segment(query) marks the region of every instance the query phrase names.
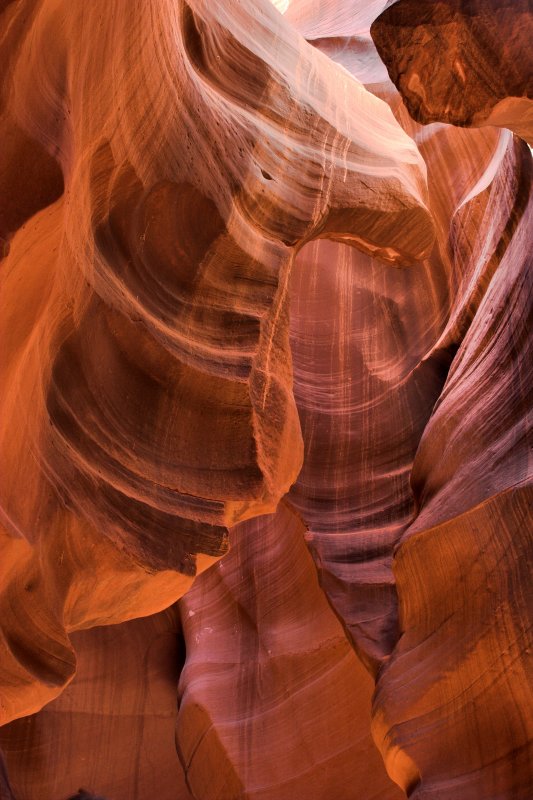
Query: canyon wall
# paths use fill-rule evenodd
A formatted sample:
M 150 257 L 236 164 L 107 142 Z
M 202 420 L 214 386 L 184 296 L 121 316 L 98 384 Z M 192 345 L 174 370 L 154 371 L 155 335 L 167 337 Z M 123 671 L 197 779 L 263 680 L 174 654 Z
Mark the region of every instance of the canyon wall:
M 116 1 L 12 0 L 0 4 L 0 255 L 1 397 L 0 662 L 0 798 L 8 800 L 59 800 L 103 795 L 109 800 L 330 800 L 442 800 L 527 800 L 533 792 L 532 608 L 532 182 L 529 33 L 533 20 L 530 2 L 303 0 L 272 4 L 266 0 L 121 0 Z

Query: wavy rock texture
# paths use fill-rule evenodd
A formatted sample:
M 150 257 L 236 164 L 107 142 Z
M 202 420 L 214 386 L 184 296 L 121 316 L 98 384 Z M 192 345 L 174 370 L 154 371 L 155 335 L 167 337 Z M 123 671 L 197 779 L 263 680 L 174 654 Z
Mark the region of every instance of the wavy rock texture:
M 531 154 L 507 130 L 455 128 L 441 122 L 424 127 L 411 119 L 372 43 L 370 27 L 387 3 L 276 1 L 285 18 L 267 3 L 119 2 L 114 5 L 17 0 L 0 6 L 0 42 L 8 69 L 2 87 L 2 123 L 9 158 L 0 157 L 0 182 L 13 199 L 0 202 L 3 244 L 1 315 L 6 350 L 2 445 L 8 478 L 2 484 L 6 531 L 3 539 L 1 697 L 5 719 L 31 714 L 69 685 L 47 708 L 1 728 L 0 740 L 17 800 L 60 800 L 82 788 L 117 800 L 161 798 L 394 800 L 404 794 L 388 780 L 370 729 L 390 777 L 411 797 L 527 800 L 533 794 L 531 665 L 531 237 Z M 465 103 L 478 103 L 475 64 L 490 62 L 483 76 L 494 96 L 510 89 L 513 66 L 495 82 L 484 35 L 468 51 Z M 455 31 L 477 35 L 497 6 L 462 3 L 454 18 Z M 414 62 L 425 57 L 401 26 L 387 46 L 400 40 Z M 372 25 L 374 39 L 384 20 L 408 3 L 401 0 Z M 444 13 L 440 3 L 419 3 L 419 14 Z M 230 553 L 192 582 L 230 542 Z M 495 54 L 509 53 L 520 37 L 507 38 Z M 438 118 L 459 124 L 450 104 Z M 508 11 L 499 33 L 518 27 Z
M 529 0 L 407 0 L 397 0 L 372 24 L 372 36 L 393 81 L 400 90 L 410 113 L 418 122 L 427 123 L 440 120 L 462 126 L 496 125 L 509 128 L 533 145 L 533 57 L 531 43 L 533 36 L 533 4 Z
M 291 495 L 310 527 L 309 541 L 327 594 L 346 625 L 359 654 L 373 671 L 381 663 L 374 705 L 374 733 L 391 777 L 416 797 L 530 797 L 533 785 L 531 766 L 531 696 L 526 686 L 531 674 L 531 612 L 533 604 L 530 581 L 532 520 L 529 488 L 506 495 L 508 487 L 531 484 L 531 249 L 530 204 L 532 168 L 529 150 L 505 132 L 462 131 L 438 124 L 423 129 L 410 122 L 374 60 L 360 20 L 351 28 L 339 14 L 329 42 L 315 20 L 311 20 L 317 43 L 389 101 L 400 121 L 416 140 L 428 166 L 430 207 L 437 222 L 437 245 L 428 261 L 399 276 L 338 245 L 315 243 L 302 252 L 292 302 L 295 389 L 306 447 L 304 466 Z M 418 532 L 417 562 L 409 561 L 410 535 Z M 447 520 L 436 545 L 435 524 Z M 484 530 L 484 545 L 475 540 L 478 530 Z M 491 575 L 497 563 L 502 568 L 498 579 Z M 470 574 L 483 557 L 476 576 Z M 425 530 L 429 540 L 422 553 Z
M 533 221 L 532 159 L 525 145 L 518 149 L 519 166 L 526 174 L 522 188 L 514 233 L 456 356 L 445 387 L 422 438 L 413 467 L 412 480 L 419 508 L 417 517 L 403 535 L 395 563 L 403 635 L 379 679 L 376 700 L 375 734 L 382 745 L 390 775 L 418 798 L 444 798 L 454 794 L 468 800 L 482 796 L 528 798 L 532 790 L 533 741 L 531 676 L 533 671 L 532 643 L 533 489 L 531 485 L 531 436 L 532 376 L 531 329 L 533 298 L 531 281 Z M 420 729 L 438 732 L 438 750 L 421 743 Z M 431 555 L 432 569 L 424 567 Z
M 12 132 L 3 189 L 17 195 L 13 173 L 21 163 L 23 189 L 16 199 L 17 211 L 1 220 L 9 252 L 3 265 L 2 321 L 7 350 L 4 377 L 10 388 L 3 402 L 2 451 L 7 477 L 2 486 L 7 535 L 5 549 L 3 683 L 8 686 L 2 712 L 4 720 L 32 712 L 57 693 L 74 674 L 74 657 L 66 631 L 153 613 L 182 595 L 196 573 L 226 550 L 227 525 L 275 508 L 301 468 L 301 436 L 292 393 L 287 311 L 289 271 L 297 245 L 314 236 L 339 237 L 403 264 L 431 247 L 433 227 L 423 202 L 425 169 L 421 157 L 386 107 L 295 33 L 271 5 L 156 2 L 78 4 L 19 1 L 4 8 L 2 48 L 12 68 L 3 85 L 3 122 Z M 37 213 L 30 182 L 43 169 L 48 180 L 44 209 Z M 40 614 L 21 629 L 29 591 L 39 604 Z M 28 302 L 22 314 L 17 300 L 22 282 Z M 379 126 L 379 136 L 369 136 L 370 120 Z
M 195 798 L 242 797 L 287 800 L 294 797 L 393 798 L 399 796 L 388 781 L 369 734 L 371 680 L 351 648 L 319 585 L 312 561 L 304 543 L 304 522 L 283 503 L 276 514 L 239 525 L 231 531 L 231 553 L 199 580 L 180 602 L 187 658 L 180 680 L 180 709 L 177 725 L 177 747 Z

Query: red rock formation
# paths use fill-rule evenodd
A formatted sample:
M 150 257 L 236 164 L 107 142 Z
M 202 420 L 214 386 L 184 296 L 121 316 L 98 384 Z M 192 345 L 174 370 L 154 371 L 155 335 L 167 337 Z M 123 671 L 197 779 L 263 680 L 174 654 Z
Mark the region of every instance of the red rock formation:
M 437 221 L 438 247 L 426 266 L 429 291 L 406 291 L 386 273 L 368 285 L 347 268 L 360 257 L 317 243 L 307 259 L 294 297 L 297 330 L 293 341 L 295 392 L 301 411 L 306 452 L 303 470 L 293 493 L 312 528 L 311 543 L 329 597 L 347 625 L 364 660 L 383 659 L 374 706 L 374 732 L 391 776 L 415 797 L 530 797 L 533 785 L 531 770 L 531 694 L 519 688 L 532 673 L 530 620 L 533 601 L 525 565 L 532 561 L 529 489 L 505 494 L 508 486 L 531 484 L 531 464 L 530 245 L 531 157 L 526 147 L 494 132 L 462 132 L 441 125 L 422 130 L 409 123 L 391 90 L 382 84 L 361 36 L 340 28 L 327 43 L 322 37 L 316 43 L 351 68 L 358 67 L 373 89 L 389 99 L 400 120 L 415 137 L 427 163 L 431 209 Z M 413 464 L 418 442 L 415 421 L 431 414 L 432 393 L 445 377 L 452 356 L 460 345 L 446 388 L 464 362 L 464 377 L 447 403 L 447 387 L 430 421 Z M 398 548 L 393 570 L 399 598 L 398 634 L 395 630 L 393 576 L 388 566 L 394 542 Z M 337 264 L 337 287 L 333 287 L 323 266 Z M 425 295 L 427 305 L 402 313 L 407 298 L 420 304 Z M 419 557 L 412 562 L 409 537 L 415 531 Z M 317 311 L 315 329 L 304 321 L 309 306 Z M 446 563 L 452 556 L 459 561 L 455 573 L 448 574 Z M 328 310 L 333 306 L 347 310 L 340 319 Z M 482 545 L 475 541 L 479 530 L 487 531 Z M 432 546 L 442 577 L 433 569 Z M 497 563 L 502 568 L 498 579 L 491 575 Z M 319 380 L 314 373 L 318 363 L 324 365 Z M 513 540 L 513 554 L 501 559 Z M 439 518 L 449 521 L 434 531 Z M 421 346 L 419 362 L 413 344 Z M 304 270 L 314 269 L 312 281 Z
M 13 65 L 4 82 L 2 120 L 15 132 L 9 163 L 36 161 L 24 178 L 19 212 L 2 220 L 10 251 L 3 265 L 2 324 L 9 357 L 5 360 L 2 450 L 7 477 L 2 486 L 7 531 L 5 592 L 3 683 L 14 687 L 4 699 L 3 720 L 31 712 L 55 695 L 74 674 L 74 657 L 65 631 L 152 613 L 179 597 L 199 570 L 225 551 L 226 525 L 275 508 L 301 466 L 301 438 L 292 392 L 287 324 L 288 276 L 296 245 L 316 235 L 344 239 L 393 260 L 413 260 L 432 244 L 432 226 L 423 203 L 424 169 L 420 156 L 386 107 L 301 39 L 269 4 L 257 11 L 253 3 L 227 4 L 156 2 L 89 5 L 21 0 L 4 9 L 2 46 Z M 38 208 L 27 184 L 41 165 L 52 178 L 43 203 L 54 202 L 22 224 Z M 28 591 L 39 602 L 42 619 L 29 621 L 21 633 Z M 16 194 L 12 167 L 3 169 L 6 190 Z M 59 185 L 50 158 L 60 167 L 65 189 L 56 200 Z M 379 120 L 380 137 L 368 136 L 369 119 Z M 22 283 L 27 300 L 23 314 L 17 302 Z M 306 77 L 315 75 L 311 92 Z
M 55 701 L 35 715 L 16 720 L 0 729 L 0 744 L 8 761 L 10 778 L 17 798 L 51 798 L 64 800 L 75 795 L 81 787 L 109 800 L 116 798 L 150 798 L 156 791 L 158 800 L 190 800 L 175 748 L 176 690 L 183 654 L 179 618 L 174 608 L 147 618 L 75 633 L 70 636 L 77 655 L 77 677 Z
M 388 779 L 370 737 L 370 704 L 375 676 L 372 731 L 390 777 L 414 798 L 528 800 L 533 791 L 531 768 L 531 550 L 530 152 L 507 131 L 413 123 L 375 51 L 369 27 L 386 2 L 292 0 L 283 18 L 266 3 L 155 2 L 78 5 L 65 2 L 19 0 L 0 9 L 0 46 L 9 65 L 2 91 L 2 130 L 9 131 L 9 158 L 0 157 L 0 183 L 14 198 L 0 207 L 5 243 L 1 319 L 6 347 L 3 453 L 9 476 L 2 484 L 8 524 L 3 542 L 1 696 L 6 719 L 34 711 L 58 693 L 78 669 L 70 686 L 42 711 L 3 727 L 0 737 L 17 800 L 58 800 L 82 788 L 113 800 L 213 798 L 392 800 L 402 793 Z M 231 548 L 169 612 L 163 612 L 223 550 L 228 525 Z M 45 59 L 38 90 L 31 79 L 53 29 L 58 43 Z M 157 612 L 155 616 L 92 630 L 79 630 Z M 457 30 L 477 6 L 463 3 Z M 293 391 L 306 452 L 301 470 L 301 442 Z
M 417 120 L 424 123 L 440 120 L 459 125 L 496 125 L 509 128 L 533 145 L 533 6 L 530 0 L 409 0 L 395 0 L 372 25 L 372 36 L 393 81 L 401 92 L 410 113 Z
M 531 796 L 533 752 L 532 633 L 533 492 L 531 484 L 531 416 L 532 380 L 531 325 L 533 306 L 530 245 L 533 235 L 532 159 L 524 144 L 505 165 L 520 176 L 511 195 L 511 233 L 499 240 L 501 260 L 464 338 L 415 458 L 411 480 L 417 497 L 418 514 L 402 537 L 395 564 L 403 635 L 380 677 L 375 703 L 375 731 L 392 777 L 417 798 L 446 798 L 455 793 L 466 800 L 486 796 L 525 799 Z M 420 738 L 422 725 L 428 734 Z
M 304 524 L 290 508 L 282 503 L 276 514 L 241 524 L 231 531 L 231 552 L 199 580 L 180 602 L 187 658 L 180 680 L 180 709 L 177 728 L 178 748 L 193 795 L 207 799 L 245 797 L 259 800 L 333 796 L 342 800 L 360 796 L 382 800 L 400 797 L 388 781 L 369 734 L 371 679 L 356 657 L 319 586 L 313 564 L 304 542 Z

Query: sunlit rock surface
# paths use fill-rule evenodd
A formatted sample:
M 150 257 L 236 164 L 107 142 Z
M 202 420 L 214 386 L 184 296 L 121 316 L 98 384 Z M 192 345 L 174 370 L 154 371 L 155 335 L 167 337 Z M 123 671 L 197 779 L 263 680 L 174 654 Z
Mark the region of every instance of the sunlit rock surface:
M 13 0 L 0 5 L 0 57 L 7 68 L 0 82 L 0 192 L 2 370 L 1 433 L 3 533 L 0 548 L 0 731 L 2 800 L 144 799 L 392 800 L 396 797 L 529 800 L 533 792 L 531 425 L 532 161 L 529 149 L 504 126 L 527 138 L 516 113 L 491 121 L 478 101 L 477 64 L 486 62 L 484 94 L 505 103 L 530 14 L 529 4 L 463 3 L 453 16 L 467 77 L 460 102 L 481 112 L 476 119 L 458 117 L 444 48 L 431 68 L 414 32 L 431 14 L 450 15 L 453 3 L 296 0 L 288 2 L 93 2 Z M 420 57 L 426 99 L 447 91 L 450 101 L 426 119 L 390 66 L 405 56 L 414 69 Z M 488 23 L 493 49 L 483 50 Z
M 343 800 L 362 795 L 380 799 L 399 797 L 380 764 L 368 728 L 372 681 L 347 641 L 344 631 L 320 588 L 313 563 L 305 544 L 303 521 L 283 502 L 275 515 L 241 524 L 232 530 L 230 554 L 204 576 L 180 602 L 187 658 L 180 680 L 177 745 L 194 797 L 236 797 L 288 800 L 295 797 L 335 797 Z
M 196 573 L 227 549 L 227 525 L 272 510 L 296 478 L 302 462 L 302 440 L 291 388 L 292 374 L 288 335 L 289 271 L 298 244 L 315 236 L 343 238 L 397 263 L 410 263 L 431 246 L 434 228 L 425 205 L 425 165 L 387 107 L 296 34 L 271 5 L 156 2 L 82 4 L 20 1 L 4 9 L 2 48 L 13 62 L 4 84 L 3 121 L 13 134 L 3 191 L 12 191 L 20 204 L 16 225 L 7 218 L 3 234 L 9 251 L 3 264 L 2 331 L 6 349 L 1 447 L 6 471 L 2 486 L 7 535 L 4 563 L 10 565 L 2 586 L 5 605 L 4 720 L 32 712 L 58 692 L 74 674 L 75 659 L 65 631 L 155 612 L 182 595 Z M 58 199 L 35 214 L 31 162 L 63 177 Z M 19 629 L 29 591 L 42 616 Z M 27 196 L 19 198 L 11 174 L 19 165 Z M 20 285 L 25 284 L 26 301 L 19 304 Z

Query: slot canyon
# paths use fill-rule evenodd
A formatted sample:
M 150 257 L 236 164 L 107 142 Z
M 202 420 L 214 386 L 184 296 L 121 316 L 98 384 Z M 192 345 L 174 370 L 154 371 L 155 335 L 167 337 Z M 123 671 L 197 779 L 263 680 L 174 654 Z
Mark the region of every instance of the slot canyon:
M 0 0 L 0 800 L 490 800 L 532 800 L 533 784 L 533 1 L 515 0 Z

